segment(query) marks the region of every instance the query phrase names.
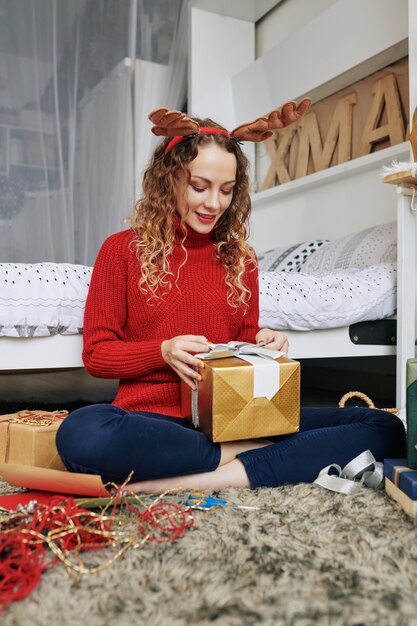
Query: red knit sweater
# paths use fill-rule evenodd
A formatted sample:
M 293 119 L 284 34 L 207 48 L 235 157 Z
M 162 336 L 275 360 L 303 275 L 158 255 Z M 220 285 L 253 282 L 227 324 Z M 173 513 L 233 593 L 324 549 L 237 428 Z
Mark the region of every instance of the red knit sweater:
M 123 409 L 154 412 L 180 417 L 180 378 L 164 361 L 161 354 L 161 341 L 185 334 L 205 335 L 210 342 L 219 343 L 235 340 L 254 342 L 258 327 L 258 271 L 246 271 L 245 282 L 252 294 L 248 311 L 244 316 L 242 308 L 237 310 L 227 305 L 224 267 L 215 257 L 216 250 L 210 235 L 203 235 L 190 230 L 185 243 L 188 255 L 187 261 L 180 270 L 177 286 L 173 285 L 170 293 L 161 300 L 149 302 L 139 289 L 140 267 L 135 253 L 129 246 L 133 236 L 131 229 L 110 236 L 104 243 L 94 266 L 85 310 L 83 362 L 88 372 L 97 377 L 120 379 L 118 391 L 113 403 Z M 178 267 L 184 260 L 184 251 L 177 241 L 170 259 L 170 267 L 176 277 Z

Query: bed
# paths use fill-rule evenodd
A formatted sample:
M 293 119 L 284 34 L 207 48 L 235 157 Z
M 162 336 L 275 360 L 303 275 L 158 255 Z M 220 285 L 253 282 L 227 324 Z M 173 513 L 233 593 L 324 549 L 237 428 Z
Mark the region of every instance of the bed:
M 83 366 L 81 357 L 83 314 L 92 268 L 81 265 L 62 263 L 0 263 L 0 283 L 2 287 L 0 294 L 0 370 L 5 371 L 44 369 L 75 368 Z
M 311 358 L 391 355 L 396 353 L 395 315 L 397 307 L 397 222 L 387 222 L 333 240 L 323 239 L 309 240 L 258 252 L 260 272 L 260 326 L 285 330 L 290 339 L 291 357 L 301 359 Z M 0 370 L 10 372 L 46 369 L 82 368 L 82 331 L 84 304 L 88 291 L 92 268 L 83 265 L 46 263 L 29 264 L 1 263 L 0 268 L 0 282 L 3 286 L 0 296 Z
M 384 336 L 396 323 L 392 321 L 381 322 L 394 316 L 396 309 L 396 266 L 397 254 L 395 221 L 371 227 L 332 241 L 320 239 L 309 240 L 287 247 L 279 247 L 259 254 L 260 280 L 260 326 L 285 330 L 291 337 L 292 352 L 296 358 L 307 358 L 391 354 L 395 353 L 395 337 L 390 333 L 385 340 Z
M 380 183 L 382 166 L 394 159 L 407 160 L 409 152 L 408 142 L 392 147 L 256 194 L 253 203 L 254 212 L 252 241 L 257 250 L 265 250 L 262 242 L 278 240 L 282 248 L 292 249 L 281 245 L 289 240 L 304 243 L 321 242 L 313 236 L 332 240 L 305 260 L 304 270 L 314 276 L 315 270 L 343 269 L 343 254 L 350 249 L 352 265 L 366 273 L 367 263 L 388 265 L 385 270 L 396 272 L 396 293 L 387 294 L 386 304 L 395 297 L 395 321 L 390 314 L 381 320 L 367 317 L 367 322 L 308 331 L 291 328 L 287 330 L 293 358 L 319 358 L 396 355 L 396 406 L 400 408 L 404 417 L 406 394 L 405 376 L 407 359 L 415 357 L 416 331 L 416 205 L 415 178 L 397 179 L 393 186 Z M 368 259 L 362 255 L 370 247 L 374 250 Z

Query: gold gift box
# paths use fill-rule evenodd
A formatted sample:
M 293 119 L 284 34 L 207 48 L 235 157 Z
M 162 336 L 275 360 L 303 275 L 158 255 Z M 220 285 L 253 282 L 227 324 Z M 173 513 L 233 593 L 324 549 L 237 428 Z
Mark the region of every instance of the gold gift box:
M 30 465 L 38 467 L 60 470 L 65 469 L 57 451 L 55 441 L 56 433 L 63 419 L 69 413 L 65 411 L 56 411 L 52 412 L 39 410 L 26 411 L 0 416 L 0 463 Z
M 189 386 L 182 382 L 181 404 L 183 417 L 192 418 L 192 405 L 198 412 L 198 425 L 195 414 L 192 422 L 214 442 L 222 442 L 282 435 L 297 432 L 299 428 L 300 402 L 300 363 L 282 356 L 276 360 L 280 368 L 280 386 L 278 392 L 269 400 L 264 397 L 253 397 L 254 377 L 254 365 L 235 357 L 204 360 L 205 366 L 200 372 L 202 379 L 198 384 L 198 392 L 192 392 Z

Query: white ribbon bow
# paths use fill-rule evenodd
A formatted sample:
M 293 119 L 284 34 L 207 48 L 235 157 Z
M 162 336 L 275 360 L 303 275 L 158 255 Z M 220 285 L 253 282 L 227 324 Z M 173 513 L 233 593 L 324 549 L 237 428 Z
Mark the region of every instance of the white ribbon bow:
M 209 344 L 210 352 L 195 355 L 200 359 L 207 360 L 219 358 L 224 358 L 232 356 L 239 357 L 250 355 L 256 356 L 268 359 L 275 359 L 285 354 L 281 351 L 274 350 L 265 347 L 265 344 L 253 344 L 245 342 L 231 341 L 226 344 Z
M 249 363 L 254 366 L 253 391 L 254 398 L 260 397 L 264 397 L 270 400 L 278 391 L 280 387 L 280 369 L 278 363 L 274 360 L 283 355 L 283 352 L 264 347 L 264 344 L 254 344 L 242 342 L 234 342 L 232 341 L 226 344 L 209 344 L 210 352 L 195 355 L 202 360 L 209 360 L 218 358 L 235 357 L 239 358 Z

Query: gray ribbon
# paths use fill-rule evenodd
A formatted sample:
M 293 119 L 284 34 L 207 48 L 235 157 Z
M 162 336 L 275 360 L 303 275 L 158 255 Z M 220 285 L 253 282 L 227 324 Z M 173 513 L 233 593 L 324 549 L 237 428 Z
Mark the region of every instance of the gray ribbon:
M 377 488 L 381 486 L 383 482 L 383 464 L 376 461 L 369 449 L 362 453 L 350 461 L 343 469 L 338 464 L 332 464 L 322 469 L 316 479 L 313 483 L 330 490 L 337 492 L 351 495 L 357 493 L 363 485 L 373 488 Z M 336 469 L 338 475 L 331 474 L 329 473 L 332 468 Z
M 198 381 L 194 381 L 196 389 L 192 390 L 191 397 L 192 422 L 193 426 L 196 428 L 200 427 L 199 426 L 199 422 L 198 403 Z
M 265 347 L 265 344 L 254 344 L 246 342 L 231 341 L 226 344 L 209 344 L 210 352 L 194 355 L 199 358 L 205 360 L 230 357 L 231 356 L 244 358 L 245 355 L 252 355 L 271 360 L 283 355 L 282 351 L 273 350 Z

